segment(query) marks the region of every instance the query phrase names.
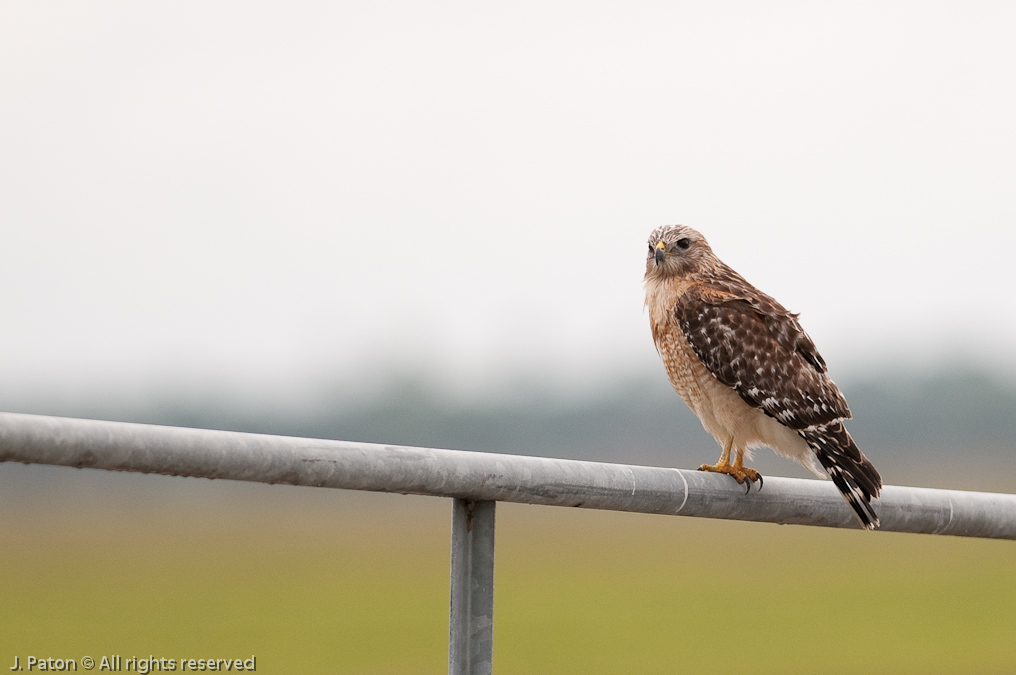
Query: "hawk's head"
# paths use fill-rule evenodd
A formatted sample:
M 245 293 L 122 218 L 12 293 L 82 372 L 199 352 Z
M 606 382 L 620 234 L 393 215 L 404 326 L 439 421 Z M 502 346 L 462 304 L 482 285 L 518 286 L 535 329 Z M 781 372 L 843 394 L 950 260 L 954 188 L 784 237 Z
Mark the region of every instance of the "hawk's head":
M 648 241 L 648 252 L 646 268 L 646 278 L 659 277 L 684 276 L 703 267 L 714 259 L 710 246 L 703 236 L 697 231 L 689 227 L 681 225 L 667 225 L 655 229 L 651 234 Z

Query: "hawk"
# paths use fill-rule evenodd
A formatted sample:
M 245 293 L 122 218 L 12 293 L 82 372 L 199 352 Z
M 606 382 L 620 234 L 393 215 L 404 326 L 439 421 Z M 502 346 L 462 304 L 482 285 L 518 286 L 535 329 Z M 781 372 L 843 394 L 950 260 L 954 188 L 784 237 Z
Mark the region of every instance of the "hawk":
M 843 425 L 852 416 L 843 395 L 827 374 L 826 364 L 795 315 L 751 284 L 716 257 L 706 239 L 694 229 L 679 225 L 659 227 L 650 234 L 644 284 L 653 338 L 673 387 L 723 449 L 716 465 L 701 465 L 700 470 L 729 474 L 749 489 L 756 480 L 762 489 L 762 475 L 743 464 L 755 447 L 767 446 L 823 477 L 819 465 L 826 471 L 866 530 L 878 527 L 879 520 L 870 503 L 883 486 L 880 474 L 859 449 Z

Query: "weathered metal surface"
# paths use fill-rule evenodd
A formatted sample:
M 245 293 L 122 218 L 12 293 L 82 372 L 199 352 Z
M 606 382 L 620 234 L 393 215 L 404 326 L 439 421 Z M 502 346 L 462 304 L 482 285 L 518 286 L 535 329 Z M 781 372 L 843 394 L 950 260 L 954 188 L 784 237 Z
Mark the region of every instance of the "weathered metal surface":
M 451 548 L 449 675 L 492 675 L 495 530 L 495 502 L 454 499 L 453 504 Z
M 394 446 L 0 413 L 0 460 L 149 473 L 450 497 L 478 501 L 499 501 L 792 524 L 855 528 L 860 527 L 833 485 L 825 481 L 766 477 L 763 490 L 746 492 L 728 476 L 694 471 L 499 454 Z M 874 505 L 885 531 L 1016 539 L 1016 495 L 888 486 Z

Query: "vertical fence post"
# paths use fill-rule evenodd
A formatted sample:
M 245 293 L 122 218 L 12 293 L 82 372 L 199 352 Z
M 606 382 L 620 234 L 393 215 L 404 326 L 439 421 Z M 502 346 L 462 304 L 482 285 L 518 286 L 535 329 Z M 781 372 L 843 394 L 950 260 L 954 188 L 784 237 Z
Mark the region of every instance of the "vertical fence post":
M 449 675 L 490 675 L 492 670 L 493 604 L 495 501 L 477 501 L 453 498 L 452 522 L 449 653 Z

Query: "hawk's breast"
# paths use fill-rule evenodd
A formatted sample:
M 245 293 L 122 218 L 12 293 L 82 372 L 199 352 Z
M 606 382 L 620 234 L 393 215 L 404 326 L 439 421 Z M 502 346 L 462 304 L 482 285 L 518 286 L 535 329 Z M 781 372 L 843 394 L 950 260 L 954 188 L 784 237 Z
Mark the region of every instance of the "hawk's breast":
M 756 412 L 741 400 L 734 389 L 722 383 L 713 376 L 695 353 L 678 324 L 674 311 L 674 298 L 679 298 L 690 284 L 679 279 L 670 279 L 647 284 L 647 304 L 649 308 L 653 337 L 672 386 L 692 411 L 699 417 L 707 431 L 719 440 L 729 436 L 728 427 L 735 422 L 729 418 L 743 416 L 745 412 Z
M 763 445 L 770 447 L 779 454 L 796 459 L 811 468 L 810 454 L 806 443 L 793 431 L 765 413 L 762 409 L 748 404 L 734 387 L 719 380 L 707 367 L 696 353 L 682 329 L 675 312 L 676 302 L 687 289 L 687 283 L 680 280 L 667 280 L 647 285 L 647 300 L 653 337 L 672 386 L 699 419 L 705 429 L 722 445 L 732 440 L 736 447 L 744 450 Z

